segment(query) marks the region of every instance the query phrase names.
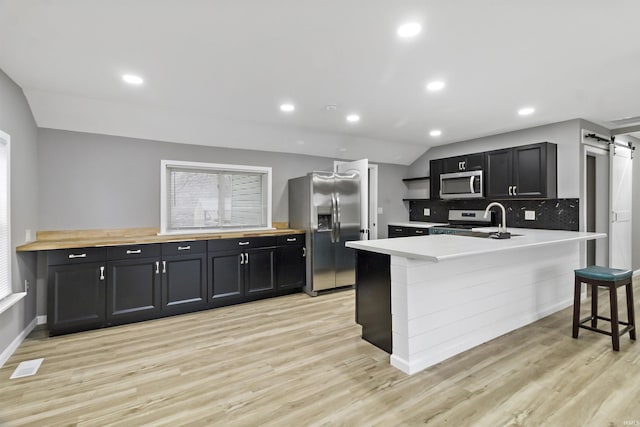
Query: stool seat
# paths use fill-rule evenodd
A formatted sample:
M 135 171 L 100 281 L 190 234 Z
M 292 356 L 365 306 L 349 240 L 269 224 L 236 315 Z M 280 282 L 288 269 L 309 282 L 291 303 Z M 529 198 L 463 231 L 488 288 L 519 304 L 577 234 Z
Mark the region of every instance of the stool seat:
M 589 267 L 575 270 L 575 275 L 578 277 L 595 280 L 604 281 L 613 281 L 629 279 L 633 274 L 633 270 L 628 270 L 612 268 L 608 268 L 594 265 Z

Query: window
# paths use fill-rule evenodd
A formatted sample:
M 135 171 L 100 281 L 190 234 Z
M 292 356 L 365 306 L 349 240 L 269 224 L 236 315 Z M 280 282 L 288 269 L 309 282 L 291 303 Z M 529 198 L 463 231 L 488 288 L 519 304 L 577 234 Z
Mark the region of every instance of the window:
M 271 228 L 271 168 L 235 165 L 215 164 L 162 160 L 161 165 L 161 234 L 210 232 L 225 231 L 266 229 Z
M 10 166 L 10 136 L 0 131 L 0 300 L 6 297 L 12 293 L 10 275 L 11 258 L 10 257 Z

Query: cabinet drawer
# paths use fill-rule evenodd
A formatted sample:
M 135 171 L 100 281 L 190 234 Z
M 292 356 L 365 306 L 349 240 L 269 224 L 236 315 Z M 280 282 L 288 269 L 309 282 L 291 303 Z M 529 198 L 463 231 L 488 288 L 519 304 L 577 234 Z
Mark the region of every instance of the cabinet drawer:
M 183 255 L 197 253 L 202 253 L 206 252 L 207 242 L 205 241 L 185 241 L 181 242 L 162 243 L 162 255 Z
M 259 247 L 265 247 L 276 246 L 276 242 L 277 240 L 275 236 L 264 236 L 266 237 L 237 238 L 208 240 L 208 251 L 216 251 L 238 249 L 245 249 Z
M 427 228 L 408 228 L 408 235 L 411 236 L 417 236 L 428 235 L 429 233 L 429 229 Z
M 69 249 L 51 250 L 47 252 L 47 261 L 48 265 L 74 264 L 78 263 L 97 262 L 105 261 L 107 252 L 106 248 L 81 248 L 77 249 Z
M 161 252 L 161 244 L 142 244 L 140 245 L 116 246 L 107 248 L 107 256 L 109 260 L 142 258 L 149 257 L 159 257 Z
M 305 245 L 305 234 L 295 234 L 293 235 L 286 235 L 277 237 L 277 246 L 298 245 Z

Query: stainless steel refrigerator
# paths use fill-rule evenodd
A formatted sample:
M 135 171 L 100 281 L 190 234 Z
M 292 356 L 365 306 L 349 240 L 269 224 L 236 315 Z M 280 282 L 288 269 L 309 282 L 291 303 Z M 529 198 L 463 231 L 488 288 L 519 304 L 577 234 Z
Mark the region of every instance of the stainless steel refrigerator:
M 292 179 L 288 182 L 289 200 L 289 226 L 293 228 L 306 230 L 307 270 L 307 283 L 304 291 L 314 296 L 320 291 L 355 284 L 355 250 L 344 247 L 347 241 L 360 240 L 360 177 L 358 172 L 345 173 L 323 172 L 312 172 L 305 176 Z

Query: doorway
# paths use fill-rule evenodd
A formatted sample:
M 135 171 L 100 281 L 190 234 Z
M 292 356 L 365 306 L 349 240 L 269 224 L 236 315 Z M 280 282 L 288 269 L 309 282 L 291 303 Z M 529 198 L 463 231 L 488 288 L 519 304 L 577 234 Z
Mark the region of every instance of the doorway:
M 583 186 L 584 203 L 581 209 L 581 215 L 584 219 L 581 228 L 583 230 L 593 232 L 609 233 L 609 154 L 607 149 L 585 144 L 583 144 L 584 173 Z M 595 265 L 609 266 L 609 245 L 608 238 L 587 241 L 585 249 L 585 266 Z

